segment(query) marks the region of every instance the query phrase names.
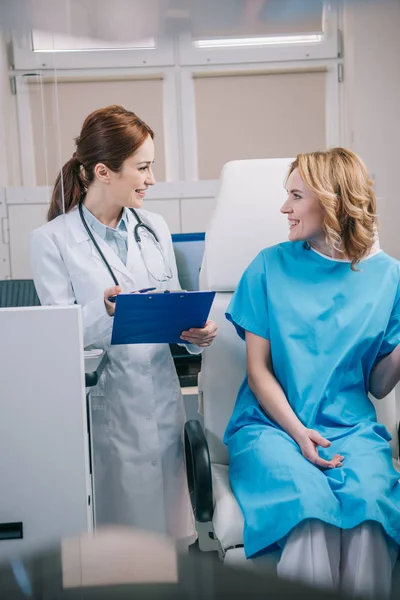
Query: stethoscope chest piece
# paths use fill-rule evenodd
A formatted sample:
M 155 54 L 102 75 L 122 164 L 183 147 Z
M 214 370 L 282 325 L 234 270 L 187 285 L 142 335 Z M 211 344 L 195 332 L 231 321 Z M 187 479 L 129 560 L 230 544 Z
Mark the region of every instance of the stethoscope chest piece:
M 135 217 L 137 222 L 134 228 L 133 235 L 139 249 L 144 264 L 149 274 L 155 281 L 162 282 L 170 280 L 173 274 L 171 268 L 168 264 L 164 251 L 157 235 L 151 227 L 142 221 L 137 212 L 132 207 L 130 210 Z M 118 286 L 119 283 L 110 265 L 98 244 L 84 216 L 81 200 L 78 207 L 81 221 L 84 227 L 103 262 L 112 277 L 114 284 Z M 147 241 L 151 241 L 152 249 L 149 245 Z

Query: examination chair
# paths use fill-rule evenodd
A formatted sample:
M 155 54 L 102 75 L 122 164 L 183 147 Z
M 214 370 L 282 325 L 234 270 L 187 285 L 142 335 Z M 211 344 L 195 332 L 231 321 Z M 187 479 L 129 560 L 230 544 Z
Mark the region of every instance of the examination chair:
M 187 421 L 185 428 L 185 447 L 189 486 L 199 537 L 199 548 L 204 551 L 217 551 L 225 564 L 238 565 L 275 571 L 279 552 L 273 552 L 255 560 L 246 560 L 243 545 L 244 520 L 241 511 L 231 490 L 228 475 L 228 451 L 222 440 L 225 428 L 231 415 L 239 388 L 245 375 L 245 344 L 225 317 L 225 311 L 243 271 L 260 250 L 268 246 L 287 240 L 288 234 L 287 218 L 279 212 L 286 198 L 284 183 L 291 159 L 268 159 L 237 161 L 226 164 L 222 172 L 215 210 L 206 233 L 205 252 L 200 276 L 201 288 L 217 291 L 210 316 L 219 326 L 218 336 L 212 345 L 204 351 L 199 379 L 199 410 L 204 416 L 204 432 L 198 420 Z M 380 421 L 385 425 L 392 436 L 393 458 L 396 467 L 399 452 L 398 431 L 398 413 L 394 391 L 388 397 L 375 403 Z

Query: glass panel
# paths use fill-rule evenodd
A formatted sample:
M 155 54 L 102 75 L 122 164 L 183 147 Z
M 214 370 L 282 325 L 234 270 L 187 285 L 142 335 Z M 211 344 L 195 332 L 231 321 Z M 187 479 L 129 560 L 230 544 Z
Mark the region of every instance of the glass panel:
M 322 41 L 323 36 L 316 34 L 307 34 L 303 35 L 274 36 L 262 37 L 257 36 L 242 38 L 226 37 L 219 39 L 215 38 L 204 40 L 199 40 L 194 42 L 195 47 L 200 48 L 212 48 L 255 47 L 287 44 L 318 43 Z
M 310 0 L 303 2 L 296 0 L 217 0 L 202 0 L 202 2 L 193 3 L 194 19 L 193 36 L 194 40 L 231 37 L 271 36 L 318 33 L 323 33 L 323 0 Z
M 39 52 L 54 52 L 87 51 L 125 49 L 156 49 L 156 44 L 154 38 L 124 42 L 96 39 L 85 37 L 76 37 L 60 34 L 55 34 L 45 31 L 32 31 L 32 46 L 34 51 Z
M 43 80 L 30 80 L 29 88 L 31 114 L 36 116 L 32 120 L 37 185 L 52 185 L 61 167 L 72 155 L 75 149 L 74 138 L 79 135 L 84 118 L 94 110 L 113 104 L 119 104 L 139 115 L 156 133 L 157 138 L 154 171 L 156 179 L 165 181 L 165 165 L 162 93 L 163 83 L 161 79 L 147 80 L 58 81 L 56 88 L 55 82 L 47 79 Z M 58 106 L 59 121 L 57 114 L 57 102 Z
M 325 72 L 299 72 L 294 73 L 200 77 L 195 79 L 195 93 L 197 120 L 198 158 L 199 179 L 218 179 L 222 166 L 228 161 L 239 159 L 292 157 L 301 152 L 305 152 L 326 148 L 325 131 Z

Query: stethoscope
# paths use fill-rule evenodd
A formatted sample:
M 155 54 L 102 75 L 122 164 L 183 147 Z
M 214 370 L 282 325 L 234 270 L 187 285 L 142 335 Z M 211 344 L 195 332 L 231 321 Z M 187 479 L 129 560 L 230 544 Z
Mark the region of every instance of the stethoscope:
M 156 234 L 152 228 L 141 220 L 135 209 L 130 208 L 131 213 L 135 216 L 137 223 L 134 228 L 133 234 L 143 260 L 143 262 L 148 272 L 157 282 L 164 282 L 170 280 L 173 276 L 172 271 L 167 261 L 162 247 Z M 148 232 L 153 239 L 155 246 L 160 254 L 164 264 L 164 271 L 161 279 L 155 276 L 149 268 L 146 262 L 144 255 L 142 241 L 139 231 L 141 228 Z M 95 239 L 87 223 L 83 213 L 82 204 L 82 199 L 79 203 L 79 212 L 82 223 L 101 258 L 104 264 L 108 270 L 116 286 L 120 285 L 111 267 Z

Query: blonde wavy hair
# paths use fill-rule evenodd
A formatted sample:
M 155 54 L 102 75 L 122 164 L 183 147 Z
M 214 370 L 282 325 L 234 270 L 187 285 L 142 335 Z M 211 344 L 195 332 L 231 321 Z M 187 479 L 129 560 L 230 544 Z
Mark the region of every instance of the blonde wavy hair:
M 370 251 L 376 238 L 377 232 L 376 199 L 373 187 L 373 182 L 369 175 L 364 163 L 356 154 L 344 148 L 338 147 L 329 150 L 304 154 L 299 154 L 290 167 L 288 177 L 297 168 L 301 178 L 313 191 L 317 196 L 325 210 L 324 227 L 327 243 L 351 261 L 351 267 L 354 271 L 356 266 Z

